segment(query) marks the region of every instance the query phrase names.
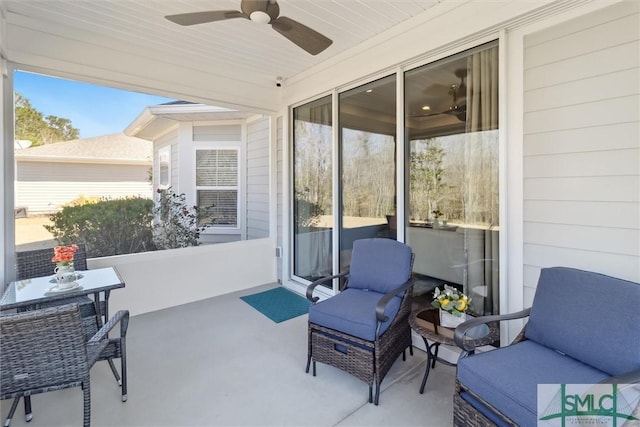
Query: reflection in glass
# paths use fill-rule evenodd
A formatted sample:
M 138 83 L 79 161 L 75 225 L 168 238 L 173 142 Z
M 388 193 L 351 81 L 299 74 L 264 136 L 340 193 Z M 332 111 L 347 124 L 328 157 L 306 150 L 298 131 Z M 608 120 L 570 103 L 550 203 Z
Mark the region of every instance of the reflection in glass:
M 393 75 L 340 94 L 339 103 L 341 158 L 341 195 L 342 207 L 340 237 L 340 271 L 346 270 L 350 263 L 350 253 L 354 240 L 372 237 L 396 238 L 395 206 L 396 194 L 396 100 L 396 76 Z
M 498 313 L 499 258 L 498 113 L 498 43 L 491 43 L 405 73 L 405 104 L 408 165 L 407 177 L 408 191 L 407 205 L 408 215 L 407 241 L 413 248 L 415 255 L 414 271 L 421 278 L 416 289 L 426 289 L 423 304 L 431 299 L 431 289 L 444 283 L 456 285 L 473 298 L 474 310 L 481 314 Z
M 293 109 L 293 203 L 294 225 L 294 275 L 311 281 L 317 278 L 332 274 L 332 262 L 331 257 L 333 221 L 332 206 L 332 118 L 331 96 L 323 98 Z

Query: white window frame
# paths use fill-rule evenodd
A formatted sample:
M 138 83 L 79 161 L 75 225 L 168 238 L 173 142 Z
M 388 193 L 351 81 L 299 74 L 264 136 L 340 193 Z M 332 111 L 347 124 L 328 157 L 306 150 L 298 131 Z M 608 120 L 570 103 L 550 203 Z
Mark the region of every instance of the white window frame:
M 194 175 L 193 179 L 194 197 L 196 201 L 198 197 L 198 190 L 236 190 L 237 195 L 236 206 L 236 226 L 219 225 L 207 226 L 202 232 L 202 234 L 238 234 L 244 222 L 244 213 L 242 209 L 243 203 L 243 188 L 244 184 L 242 179 L 243 173 L 242 163 L 243 155 L 241 147 L 239 143 L 213 143 L 205 145 L 200 144 L 194 147 L 193 154 L 193 167 Z M 235 150 L 237 153 L 237 186 L 200 186 L 196 184 L 196 160 L 198 151 L 217 151 L 220 150 Z
M 157 152 L 158 158 L 156 174 L 157 178 L 157 189 L 167 189 L 172 186 L 172 181 L 171 177 L 172 173 L 171 162 L 171 145 L 165 145 L 167 146 L 160 147 Z M 162 183 L 162 160 L 163 156 L 166 156 L 167 168 L 167 183 Z

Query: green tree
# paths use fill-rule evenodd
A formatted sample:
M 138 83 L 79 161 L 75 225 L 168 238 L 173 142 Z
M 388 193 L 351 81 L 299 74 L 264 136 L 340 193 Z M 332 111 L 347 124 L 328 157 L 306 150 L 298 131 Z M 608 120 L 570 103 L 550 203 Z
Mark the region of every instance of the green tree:
M 45 119 L 47 126 L 43 131 L 43 135 L 44 143 L 50 143 L 69 140 L 78 139 L 79 137 L 79 130 L 73 127 L 71 122 L 69 119 L 57 117 L 58 116 L 48 115 Z
M 33 107 L 28 99 L 16 92 L 14 97 L 15 107 L 15 138 L 21 140 L 30 140 L 34 146 L 75 139 L 79 138 L 79 130 L 73 126 L 71 120 L 51 115 L 44 117 L 43 114 Z
M 445 209 L 442 205 L 446 184 L 444 183 L 445 171 L 443 163 L 445 152 L 433 139 L 411 141 L 413 145 L 410 157 L 410 192 L 411 214 L 414 219 L 421 220 L 427 220 L 432 216 L 434 211 L 441 211 Z

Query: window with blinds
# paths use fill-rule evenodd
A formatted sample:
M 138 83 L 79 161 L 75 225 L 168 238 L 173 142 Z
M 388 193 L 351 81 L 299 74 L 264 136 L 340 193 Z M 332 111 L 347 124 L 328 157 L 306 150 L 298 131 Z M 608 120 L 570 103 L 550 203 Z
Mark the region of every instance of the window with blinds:
M 223 149 L 196 149 L 196 181 L 197 203 L 199 207 L 199 215 L 198 226 L 238 227 L 238 213 L 239 209 L 238 202 L 239 174 L 239 150 L 231 148 Z

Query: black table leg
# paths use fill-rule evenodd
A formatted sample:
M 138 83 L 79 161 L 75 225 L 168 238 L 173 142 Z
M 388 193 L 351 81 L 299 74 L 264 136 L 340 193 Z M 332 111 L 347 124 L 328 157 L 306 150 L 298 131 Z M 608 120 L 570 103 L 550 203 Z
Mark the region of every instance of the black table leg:
M 33 419 L 31 404 L 31 396 L 24 396 L 25 417 L 25 422 L 29 422 Z
M 430 369 L 435 368 L 435 365 L 437 358 L 438 351 L 440 343 L 436 342 L 430 345 L 429 344 L 426 338 L 423 338 L 427 352 L 427 362 L 425 371 L 420 389 L 420 394 L 424 394 L 424 390 L 430 371 Z

